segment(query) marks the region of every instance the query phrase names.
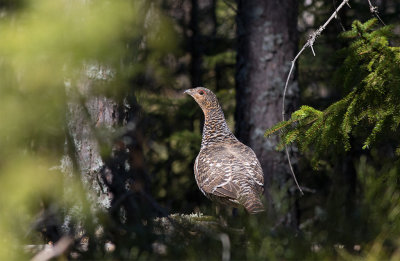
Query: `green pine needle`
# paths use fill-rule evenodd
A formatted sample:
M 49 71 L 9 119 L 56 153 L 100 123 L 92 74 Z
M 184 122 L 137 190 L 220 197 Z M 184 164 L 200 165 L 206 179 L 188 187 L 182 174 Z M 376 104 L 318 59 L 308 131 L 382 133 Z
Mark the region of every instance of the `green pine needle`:
M 400 47 L 390 47 L 388 38 L 392 36 L 392 28 L 388 26 L 377 28 L 377 19 L 372 19 L 364 23 L 354 20 L 351 30 L 343 33 L 341 37 L 350 41 L 348 47 L 337 52 L 343 60 L 343 64 L 337 71 L 337 78 L 348 93 L 341 99 L 332 104 L 323 111 L 305 105 L 293 113 L 290 120 L 280 122 L 265 132 L 265 138 L 278 133 L 281 139 L 278 149 L 283 149 L 285 145 L 296 143 L 302 152 L 312 149 L 314 153 L 313 161 L 317 167 L 319 159 L 328 148 L 335 147 L 344 150 L 350 150 L 352 144 L 350 140 L 352 136 L 363 140 L 363 149 L 369 149 L 383 133 L 396 131 L 400 123 Z

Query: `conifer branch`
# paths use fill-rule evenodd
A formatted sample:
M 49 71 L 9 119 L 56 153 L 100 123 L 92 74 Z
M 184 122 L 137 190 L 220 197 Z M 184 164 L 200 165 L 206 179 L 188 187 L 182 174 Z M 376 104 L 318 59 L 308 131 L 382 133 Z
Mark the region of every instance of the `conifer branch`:
M 336 17 L 338 12 L 343 6 L 347 4 L 350 7 L 348 3 L 350 1 L 348 0 L 343 0 L 342 2 L 335 10 L 326 22 L 321 26 L 315 32 L 310 35 L 308 40 L 304 45 L 302 48 L 291 62 L 291 67 L 288 75 L 286 81 L 283 94 L 282 103 L 282 120 L 285 121 L 285 100 L 289 81 L 293 71 L 295 64 L 299 57 L 306 48 L 309 46 L 315 57 L 315 53 L 313 47 L 315 41 L 321 34 L 328 24 Z M 291 162 L 290 156 L 289 154 L 287 145 L 285 143 L 285 151 L 287 156 L 288 162 L 292 175 L 297 186 L 302 195 L 304 195 L 303 191 L 302 190 L 297 181 Z
M 273 128 L 267 129 L 265 133 L 264 132 L 264 137 L 268 137 L 277 132 L 282 130 L 284 128 L 291 125 L 295 122 L 299 120 L 298 119 L 296 120 L 290 120 L 283 122 L 282 123 L 284 124 L 275 125 Z
M 376 25 L 379 21 L 376 17 L 363 23 L 355 20 L 352 24 L 352 29 L 341 35 L 352 42 L 349 46 L 341 50 L 343 57 L 343 64 L 336 74 L 344 88 L 350 92 L 341 99 L 322 111 L 317 110 L 309 106 L 303 105 L 291 115 L 291 119 L 287 121 L 282 121 L 266 131 L 266 135 L 270 135 L 277 131 L 281 131 L 281 140 L 278 148 L 282 149 L 296 141 L 302 152 L 312 149 L 314 151 L 311 164 L 317 167 L 319 157 L 326 152 L 329 147 L 342 145 L 345 151 L 351 149 L 350 136 L 368 136 L 364 141 L 363 149 L 367 149 L 374 142 L 386 131 L 396 132 L 400 123 L 400 104 L 393 101 L 398 101 L 400 96 L 398 89 L 400 78 L 395 76 L 400 75 L 398 64 L 400 47 L 391 47 L 388 39 L 392 34 L 392 27 L 386 26 L 377 29 Z M 367 130 L 366 133 L 361 133 L 357 127 L 362 120 L 365 125 L 373 127 L 371 131 Z M 294 124 L 288 125 L 291 121 Z
M 304 45 L 302 48 L 291 62 L 291 67 L 289 73 L 287 77 L 286 82 L 284 89 L 282 101 L 282 120 L 285 121 L 285 100 L 289 81 L 293 71 L 295 64 L 299 57 L 302 53 L 307 47 L 310 47 L 315 57 L 315 53 L 313 47 L 314 43 L 318 36 L 320 36 L 322 32 L 331 21 L 331 20 L 335 18 L 339 10 L 346 4 L 348 4 L 349 0 L 343 0 L 342 2 L 336 9 L 325 23 L 321 26 L 315 32 L 310 35 L 308 40 Z

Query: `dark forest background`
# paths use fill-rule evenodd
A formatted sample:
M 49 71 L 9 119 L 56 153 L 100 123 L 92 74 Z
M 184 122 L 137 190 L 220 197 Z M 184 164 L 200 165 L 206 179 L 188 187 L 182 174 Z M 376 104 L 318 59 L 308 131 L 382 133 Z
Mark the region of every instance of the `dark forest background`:
M 282 97 L 291 62 L 312 34 L 331 16 L 342 1 L 336 0 L 239 0 L 58 1 L 0 0 L 0 175 L 0 260 L 87 259 L 113 260 L 140 259 L 306 260 L 315 259 L 343 259 L 400 260 L 400 168 L 399 112 L 400 96 L 400 2 L 393 0 L 355 0 L 342 7 L 313 45 L 315 56 L 309 47 L 300 56 L 288 85 L 285 103 L 286 122 L 282 122 Z M 228 211 L 216 213 L 214 204 L 202 195 L 194 180 L 193 163 L 200 148 L 203 117 L 201 109 L 183 90 L 202 85 L 215 92 L 224 110 L 228 124 L 239 140 L 253 148 L 262 164 L 265 177 L 264 203 L 267 209 L 266 213 L 250 216 L 240 209 L 235 216 Z M 294 182 L 283 145 L 287 143 L 291 161 L 304 195 L 300 193 Z

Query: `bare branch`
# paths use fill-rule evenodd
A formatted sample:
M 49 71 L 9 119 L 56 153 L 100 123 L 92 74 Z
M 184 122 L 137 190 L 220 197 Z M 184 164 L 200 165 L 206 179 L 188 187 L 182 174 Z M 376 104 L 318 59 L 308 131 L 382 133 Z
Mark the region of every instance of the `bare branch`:
M 313 47 L 315 41 L 321 34 L 328 24 L 335 18 L 336 18 L 338 12 L 343 6 L 347 4 L 350 7 L 348 3 L 350 1 L 348 0 L 343 0 L 341 3 L 335 10 L 326 22 L 313 33 L 310 35 L 308 40 L 304 45 L 302 48 L 291 62 L 291 67 L 289 73 L 287 77 L 286 82 L 284 89 L 282 101 L 282 120 L 285 121 L 285 100 L 288 86 L 289 82 L 291 76 L 297 60 L 304 50 L 309 46 L 312 51 L 312 52 L 315 57 L 315 53 Z M 298 183 L 291 163 L 290 156 L 288 150 L 287 145 L 285 145 L 285 149 L 288 161 L 289 166 L 294 179 L 297 186 L 302 195 L 304 195 L 304 194 L 301 188 Z
M 342 31 L 345 31 L 345 27 L 343 25 L 340 17 L 337 12 L 336 0 L 333 0 L 333 5 L 335 9 L 335 17 L 338 21 L 338 22 L 341 27 Z
M 63 254 L 72 244 L 74 242 L 72 238 L 67 236 L 65 236 L 56 242 L 54 246 L 50 248 L 46 248 L 40 252 L 31 259 L 31 261 L 46 261 L 59 256 Z
M 336 9 L 326 22 L 313 33 L 310 35 L 308 41 L 307 41 L 299 52 L 291 62 L 291 66 L 286 82 L 283 95 L 282 110 L 282 119 L 285 120 L 285 101 L 287 90 L 288 84 L 292 73 L 296 62 L 299 57 L 306 48 L 309 47 L 312 49 L 314 56 L 315 54 L 314 50 L 313 52 L 313 47 L 314 43 L 318 36 L 320 36 L 322 32 L 331 21 L 333 19 L 334 19 L 337 13 L 343 6 L 349 2 L 349 0 L 343 0 L 342 2 Z
M 292 165 L 289 153 L 287 146 L 285 144 L 285 150 L 288 161 L 289 166 L 295 182 L 301 194 L 304 195 L 304 193 L 298 182 L 292 166 Z
M 370 0 L 368 0 L 369 5 L 370 9 L 370 13 L 371 12 L 385 27 L 386 25 L 380 17 L 378 13 L 380 12 L 378 12 L 378 8 L 377 6 L 373 6 Z
M 222 244 L 222 260 L 225 261 L 230 260 L 230 240 L 228 234 L 224 233 L 220 233 L 222 234 L 219 234 L 219 239 L 221 240 Z

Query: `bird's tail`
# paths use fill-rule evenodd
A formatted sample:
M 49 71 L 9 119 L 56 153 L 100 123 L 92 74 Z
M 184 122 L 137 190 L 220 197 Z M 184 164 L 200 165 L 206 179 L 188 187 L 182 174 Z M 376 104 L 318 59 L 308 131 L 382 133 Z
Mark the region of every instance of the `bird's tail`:
M 265 209 L 261 200 L 257 195 L 248 195 L 243 201 L 242 205 L 243 205 L 246 210 L 249 214 L 256 214 L 265 211 Z

